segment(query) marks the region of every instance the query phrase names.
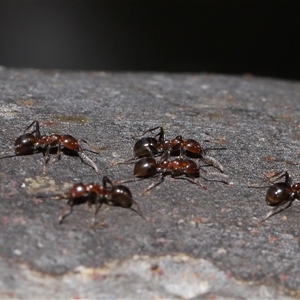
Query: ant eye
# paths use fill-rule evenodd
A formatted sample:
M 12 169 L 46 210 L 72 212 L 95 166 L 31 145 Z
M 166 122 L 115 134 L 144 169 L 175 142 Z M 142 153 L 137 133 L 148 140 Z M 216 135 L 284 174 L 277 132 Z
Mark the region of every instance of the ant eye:
M 19 155 L 26 155 L 33 154 L 34 150 L 35 139 L 33 135 L 28 133 L 26 134 L 24 134 L 17 138 L 15 142 L 15 153 Z

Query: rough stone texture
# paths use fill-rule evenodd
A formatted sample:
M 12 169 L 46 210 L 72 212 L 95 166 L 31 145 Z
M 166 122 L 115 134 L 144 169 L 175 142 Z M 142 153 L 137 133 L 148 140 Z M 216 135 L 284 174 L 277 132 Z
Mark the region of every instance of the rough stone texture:
M 300 297 L 299 205 L 296 200 L 290 209 L 273 217 L 258 227 L 255 223 L 271 209 L 264 203 L 266 188 L 254 189 L 248 187 L 249 183 L 258 183 L 273 171 L 288 170 L 297 182 L 299 175 L 299 147 L 300 83 L 251 77 L 236 77 L 202 74 L 181 74 L 76 72 L 0 69 L 0 151 L 2 155 L 13 153 L 14 141 L 33 120 L 40 120 L 42 133 L 70 134 L 79 139 L 85 139 L 102 149 L 100 155 L 87 152 L 100 168 L 100 176 L 77 157 L 64 155 L 60 161 L 49 165 L 44 175 L 42 154 L 0 159 L 0 265 L 1 271 L 0 298 L 36 299 L 43 297 L 111 299 L 115 298 L 234 299 L 268 298 L 272 299 L 295 298 Z M 135 140 L 131 137 L 158 125 L 164 126 L 168 138 L 181 134 L 185 137 L 202 141 L 207 152 L 223 164 L 230 179 L 231 185 L 201 179 L 209 189 L 205 190 L 184 180 L 172 180 L 167 176 L 162 184 L 143 197 L 142 191 L 151 183 L 152 179 L 127 184 L 149 222 L 130 210 L 114 207 L 103 206 L 99 212 L 95 229 L 90 228 L 92 214 L 84 204 L 76 207 L 60 226 L 57 217 L 66 200 L 36 197 L 42 193 L 54 194 L 64 192 L 75 182 L 101 182 L 102 176 L 107 175 L 113 180 L 132 177 L 132 164 L 112 166 L 112 162 L 130 158 Z M 212 167 L 205 166 L 206 170 L 213 171 Z M 107 227 L 100 226 L 105 221 Z

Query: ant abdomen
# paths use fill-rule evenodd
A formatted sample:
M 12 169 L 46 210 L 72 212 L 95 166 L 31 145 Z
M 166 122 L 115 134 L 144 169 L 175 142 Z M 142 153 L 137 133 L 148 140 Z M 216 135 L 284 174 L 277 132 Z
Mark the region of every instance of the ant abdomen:
M 122 185 L 115 185 L 117 186 L 112 186 L 111 193 L 112 191 L 112 196 L 111 203 L 112 201 L 113 205 L 118 206 L 125 208 L 130 208 L 132 205 L 133 204 L 132 195 L 129 189 L 126 187 Z
M 280 203 L 288 201 L 290 196 L 292 192 L 292 187 L 287 185 L 285 182 L 281 182 L 271 185 L 267 191 L 266 198 L 266 203 L 271 206 L 275 206 L 279 204 Z
M 151 177 L 157 174 L 157 164 L 154 158 L 150 157 L 144 157 L 137 161 L 134 167 L 134 176 L 140 178 L 146 178 Z
M 145 157 L 154 155 L 158 153 L 159 153 L 158 148 L 158 143 L 156 139 L 154 138 L 148 137 L 144 137 L 137 141 L 135 145 L 134 146 L 134 154 L 138 157 Z
M 29 133 L 25 133 L 17 138 L 15 141 L 15 154 L 20 155 L 29 155 L 34 153 L 35 148 L 35 144 L 36 140 L 34 136 L 33 135 Z

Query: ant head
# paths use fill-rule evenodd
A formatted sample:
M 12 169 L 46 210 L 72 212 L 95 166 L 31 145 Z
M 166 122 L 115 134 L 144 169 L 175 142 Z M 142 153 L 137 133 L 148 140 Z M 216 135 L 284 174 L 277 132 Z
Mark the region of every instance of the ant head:
M 282 204 L 283 204 L 289 200 L 291 195 L 292 195 L 292 187 L 286 183 L 280 182 L 281 183 L 276 183 L 269 187 L 268 191 L 267 189 L 266 199 L 266 203 L 271 206 L 276 206 Z
M 185 145 L 184 145 L 186 149 L 189 153 L 197 155 L 204 154 L 204 150 L 201 146 L 198 141 L 191 139 L 189 139 L 185 141 Z
M 134 167 L 134 176 L 140 178 L 146 178 L 151 177 L 157 174 L 157 170 L 156 163 L 155 159 L 151 157 L 144 157 L 137 161 Z
M 33 154 L 35 149 L 34 148 L 36 140 L 36 139 L 33 134 L 27 133 L 25 133 L 17 138 L 15 142 L 15 153 L 18 155 L 28 155 Z
M 132 195 L 129 189 L 126 187 L 122 185 L 114 185 L 116 186 L 112 186 L 111 193 L 112 191 L 112 203 L 117 206 L 119 206 L 125 208 L 130 208 L 132 205 L 133 204 Z

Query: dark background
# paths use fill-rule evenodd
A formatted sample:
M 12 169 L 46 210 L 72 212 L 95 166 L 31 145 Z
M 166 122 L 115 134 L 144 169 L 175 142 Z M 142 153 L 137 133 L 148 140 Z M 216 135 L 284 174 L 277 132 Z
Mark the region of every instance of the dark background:
M 210 72 L 232 74 L 251 73 L 255 75 L 295 79 L 300 79 L 300 53 L 299 49 L 300 25 L 300 1 L 247 1 L 239 0 L 233 1 L 215 0 L 181 1 L 113 1 L 91 2 L 0 2 L 0 64 L 9 67 L 22 67 L 55 69 L 90 70 L 159 71 L 178 72 Z

